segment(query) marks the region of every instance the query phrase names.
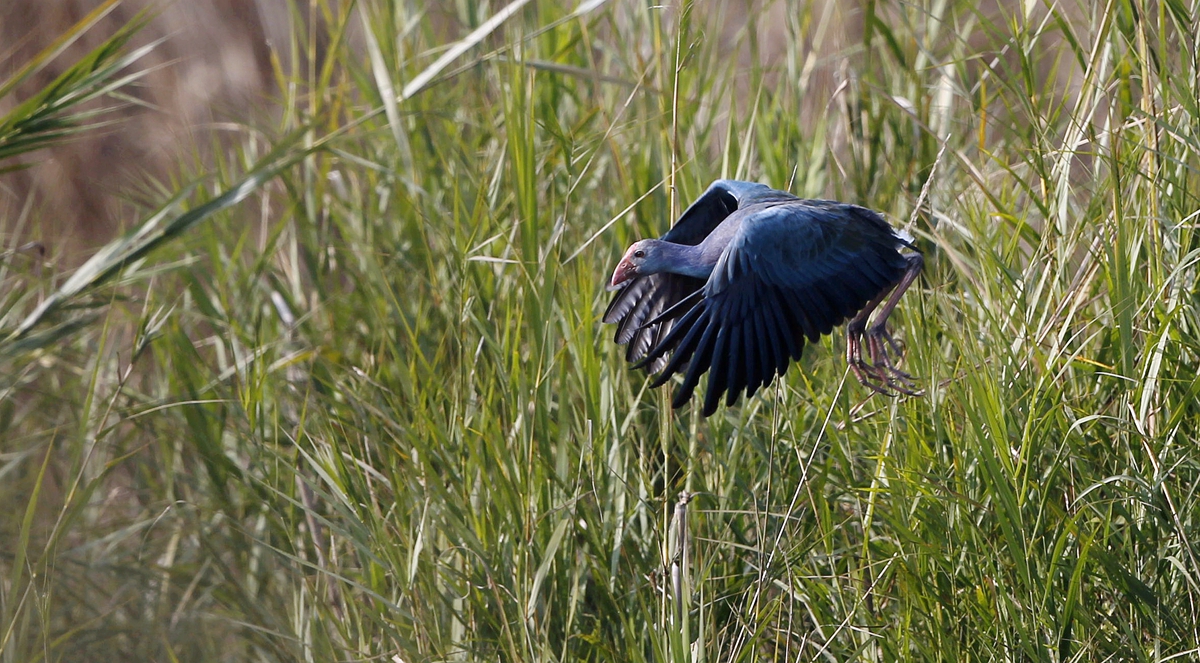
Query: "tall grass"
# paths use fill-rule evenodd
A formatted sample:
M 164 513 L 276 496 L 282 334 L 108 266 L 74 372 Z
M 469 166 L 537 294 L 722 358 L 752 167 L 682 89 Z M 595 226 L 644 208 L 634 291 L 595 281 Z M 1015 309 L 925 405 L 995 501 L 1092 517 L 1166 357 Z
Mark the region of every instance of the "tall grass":
M 454 37 L 406 2 L 314 3 L 321 29 L 298 26 L 278 69 L 279 123 L 216 144 L 214 164 L 184 164 L 142 226 L 66 280 L 10 253 L 4 258 L 0 499 L 13 518 L 0 520 L 0 660 L 327 661 L 1187 660 L 1200 654 L 1197 568 L 1197 255 L 1200 8 L 1183 2 L 985 7 L 970 2 L 866 3 L 856 9 L 790 2 L 762 7 L 533 2 L 506 18 L 491 4 L 461 3 Z M 646 387 L 599 323 L 605 275 L 627 242 L 658 233 L 715 177 L 739 177 L 869 205 L 910 226 L 927 257 L 926 273 L 892 319 L 926 395 L 888 401 L 848 380 L 841 339 L 825 340 L 769 392 L 705 420 Z

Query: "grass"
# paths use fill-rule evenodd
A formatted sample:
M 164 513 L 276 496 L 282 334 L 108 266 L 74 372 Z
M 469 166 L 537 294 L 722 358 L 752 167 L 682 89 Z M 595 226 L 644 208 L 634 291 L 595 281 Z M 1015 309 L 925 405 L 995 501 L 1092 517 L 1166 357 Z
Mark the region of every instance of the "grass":
M 278 58 L 279 121 L 215 140 L 212 160 L 183 160 L 140 225 L 69 276 L 20 249 L 12 220 L 0 275 L 0 500 L 11 517 L 0 521 L 0 660 L 311 661 L 1189 660 L 1200 652 L 1198 525 L 1197 235 L 1200 66 L 1195 58 L 1200 8 L 1182 2 L 993 7 L 958 1 L 834 8 L 800 3 L 753 9 L 590 3 L 576 12 L 536 1 L 495 22 L 497 7 L 462 2 L 451 37 L 405 3 L 313 4 L 320 28 L 298 27 Z M 926 272 L 892 318 L 926 396 L 888 401 L 848 380 L 841 338 L 824 341 L 769 392 L 703 420 L 691 408 L 669 412 L 667 391 L 648 391 L 599 322 L 605 277 L 628 242 L 659 233 L 715 177 L 738 177 L 870 205 L 912 229 L 927 257 Z M 864 29 L 842 40 L 839 19 Z

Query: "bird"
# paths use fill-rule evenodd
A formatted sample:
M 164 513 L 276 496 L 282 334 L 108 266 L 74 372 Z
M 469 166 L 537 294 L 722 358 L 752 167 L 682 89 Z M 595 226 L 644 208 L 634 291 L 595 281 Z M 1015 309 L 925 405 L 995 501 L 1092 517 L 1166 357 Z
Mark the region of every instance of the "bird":
M 691 399 L 704 372 L 709 376 L 701 413 L 707 417 L 715 412 L 723 395 L 729 407 L 744 393 L 748 399 L 801 358 L 805 342 L 814 343 L 847 320 L 847 360 L 858 381 L 878 393 L 918 395 L 912 376 L 895 366 L 903 350 L 887 329 L 887 320 L 900 298 L 921 273 L 925 261 L 909 233 L 893 228 L 879 213 L 861 206 L 829 200 L 803 199 L 760 183 L 718 179 L 688 207 L 673 226 L 658 239 L 643 239 L 632 244 L 618 263 L 606 288 L 615 293 L 601 320 L 616 325 L 615 342 L 627 346 L 626 360 L 656 376 L 650 387 L 657 388 L 679 373 L 684 376 L 672 399 L 672 408 L 680 408 Z

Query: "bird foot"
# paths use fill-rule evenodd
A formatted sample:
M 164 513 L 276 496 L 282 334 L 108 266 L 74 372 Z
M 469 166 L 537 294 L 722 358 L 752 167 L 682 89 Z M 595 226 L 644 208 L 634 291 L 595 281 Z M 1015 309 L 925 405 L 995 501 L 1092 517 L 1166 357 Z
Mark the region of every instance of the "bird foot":
M 884 325 L 878 325 L 865 332 L 861 329 L 849 329 L 847 335 L 847 359 L 851 369 L 860 383 L 878 393 L 888 396 L 903 394 L 911 396 L 919 396 L 924 392 L 917 388 L 913 376 L 899 369 L 894 361 L 904 354 L 902 346 L 897 342 Z M 865 338 L 869 361 L 863 357 L 863 342 Z

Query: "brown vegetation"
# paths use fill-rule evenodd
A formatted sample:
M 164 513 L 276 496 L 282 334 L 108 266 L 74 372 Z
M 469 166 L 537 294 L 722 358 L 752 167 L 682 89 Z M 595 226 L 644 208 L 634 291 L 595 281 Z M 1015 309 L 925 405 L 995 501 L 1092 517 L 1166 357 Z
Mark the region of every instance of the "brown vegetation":
M 166 38 L 142 64 L 156 70 L 129 92 L 139 103 L 130 103 L 119 114 L 124 120 L 24 158 L 29 168 L 0 176 L 0 216 L 14 218 L 30 203 L 36 223 L 26 232 L 46 245 L 50 253 L 75 262 L 81 250 L 103 243 L 138 215 L 129 213 L 122 199 L 149 179 L 166 179 L 178 159 L 209 140 L 201 134 L 213 121 L 229 117 L 244 118 L 273 95 L 269 45 L 273 37 L 286 41 L 287 4 L 268 0 L 209 0 L 163 4 L 145 0 L 125 1 L 50 66 L 25 83 L 12 98 L 0 100 L 0 113 L 54 79 L 62 70 L 146 7 L 158 12 L 139 38 L 141 43 Z M 7 77 L 97 6 L 92 0 L 11 0 L 0 5 L 0 43 L 9 44 L 0 57 L 0 76 Z

